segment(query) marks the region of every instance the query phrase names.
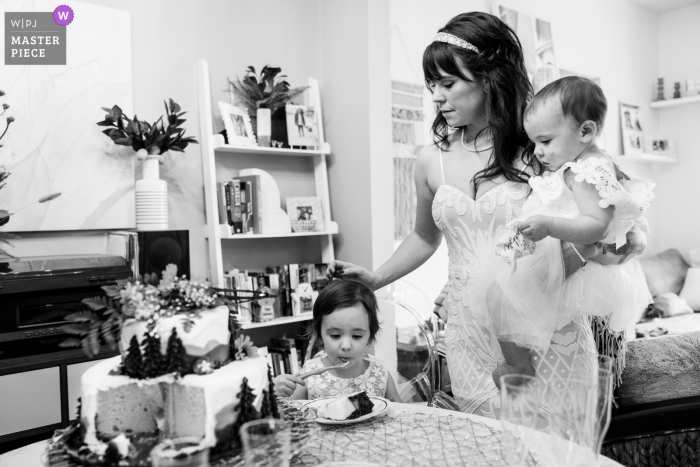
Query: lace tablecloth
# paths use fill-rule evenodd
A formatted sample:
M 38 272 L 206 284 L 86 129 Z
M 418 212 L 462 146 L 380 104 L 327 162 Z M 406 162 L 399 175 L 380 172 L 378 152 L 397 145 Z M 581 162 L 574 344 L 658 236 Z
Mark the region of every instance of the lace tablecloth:
M 354 425 L 326 427 L 318 434 L 311 438 L 305 446 L 292 460 L 291 466 L 312 466 L 333 462 L 353 462 L 394 467 L 435 466 L 500 466 L 509 465 L 503 456 L 500 422 L 479 416 L 410 404 L 392 404 L 391 409 L 385 415 Z M 532 430 L 523 440 L 529 451 L 522 465 L 542 467 L 558 467 L 562 465 L 560 455 L 564 440 Z M 599 465 L 606 467 L 621 466 L 610 459 L 600 456 Z M 591 456 L 582 456 L 590 461 Z M 561 450 L 555 452 L 554 446 Z
M 507 465 L 502 456 L 500 422 L 483 417 L 411 404 L 393 404 L 385 415 L 354 425 L 327 427 L 312 437 L 292 460 L 292 466 L 312 466 L 330 462 L 357 462 L 379 465 L 407 467 L 418 466 L 500 466 Z M 551 448 L 560 439 L 534 431 L 524 440 L 529 452 L 524 465 L 542 467 L 560 467 L 561 463 Z M 46 446 L 46 440 L 0 455 L 0 467 L 44 467 L 42 459 Z M 599 467 L 622 467 L 617 463 L 601 455 Z

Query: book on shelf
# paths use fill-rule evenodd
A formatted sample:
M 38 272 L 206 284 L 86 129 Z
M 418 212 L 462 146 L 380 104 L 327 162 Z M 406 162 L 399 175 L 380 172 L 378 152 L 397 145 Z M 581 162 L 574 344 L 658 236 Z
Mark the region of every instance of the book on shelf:
M 263 233 L 262 224 L 263 226 L 263 215 L 261 186 L 260 175 L 248 175 L 246 176 L 239 176 L 238 178 L 241 182 L 246 192 L 245 196 L 248 210 L 247 210 L 249 218 L 247 220 L 248 229 L 247 232 L 251 231 L 256 234 L 259 234 Z
M 285 366 L 285 370 L 292 374 L 297 373 L 300 369 L 299 357 L 296 346 L 296 341 L 292 338 L 285 338 L 287 337 L 277 338 L 270 338 L 268 349 L 274 352 L 278 352 L 282 357 Z
M 243 224 L 242 219 L 241 192 L 240 180 L 235 179 L 230 182 L 230 189 L 231 195 L 230 197 L 231 201 L 232 232 L 232 233 L 237 234 L 242 233 Z
M 227 197 L 227 182 L 217 182 L 217 199 L 219 220 L 219 224 L 231 225 L 230 208 L 230 201 Z

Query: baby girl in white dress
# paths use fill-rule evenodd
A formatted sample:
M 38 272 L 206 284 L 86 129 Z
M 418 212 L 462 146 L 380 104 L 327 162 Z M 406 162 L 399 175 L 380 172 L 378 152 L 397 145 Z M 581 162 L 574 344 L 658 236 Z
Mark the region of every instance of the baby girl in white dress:
M 488 268 L 481 282 L 488 285 L 476 289 L 475 304 L 489 311 L 480 315 L 481 324 L 495 330 L 506 362 L 497 368 L 493 375 L 497 385 L 500 375 L 514 372 L 534 375 L 534 369 L 529 361 L 529 349 L 544 351 L 550 344 L 552 334 L 578 315 L 607 316 L 609 329 L 621 332 L 634 323 L 651 299 L 641 267 L 633 259 L 622 265 L 603 265 L 582 259 L 583 267 L 566 281 L 560 243 L 564 241 L 574 244 L 613 243 L 618 251 L 624 251 L 629 233 L 634 225 L 646 232 L 645 211 L 653 197 L 653 184 L 648 180 L 628 177 L 596 144 L 596 136 L 604 121 L 607 105 L 602 90 L 590 80 L 578 77 L 566 77 L 549 84 L 538 93 L 528 105 L 524 117 L 525 130 L 535 146 L 534 155 L 545 168 L 545 175 L 531 177 L 529 183 L 533 191 L 523 208 L 523 214 L 505 227 L 496 251 L 508 264 Z

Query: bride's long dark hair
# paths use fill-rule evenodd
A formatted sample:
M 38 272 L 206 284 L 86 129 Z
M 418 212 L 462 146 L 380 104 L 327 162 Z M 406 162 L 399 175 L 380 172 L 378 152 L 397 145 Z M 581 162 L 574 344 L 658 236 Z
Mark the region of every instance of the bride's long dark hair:
M 478 49 L 478 53 L 449 43 L 433 42 L 425 49 L 423 57 L 423 69 L 427 86 L 442 78 L 442 72 L 468 79 L 460 67 L 465 67 L 478 79 L 487 81 L 489 90 L 486 94 L 486 111 L 489 129 L 493 139 L 494 155 L 484 169 L 476 173 L 472 181 L 476 188 L 482 179 L 487 180 L 503 175 L 509 181 L 527 182 L 527 175 L 514 167 L 514 163 L 519 154 L 525 163 L 531 163 L 531 150 L 522 151 L 529 146 L 529 140 L 523 128 L 523 113 L 533 91 L 526 72 L 521 44 L 513 30 L 496 16 L 480 12 L 470 12 L 454 16 L 439 32 L 449 33 L 470 43 Z M 449 149 L 449 127 L 441 113 L 438 111 L 432 127 L 434 143 L 444 149 Z

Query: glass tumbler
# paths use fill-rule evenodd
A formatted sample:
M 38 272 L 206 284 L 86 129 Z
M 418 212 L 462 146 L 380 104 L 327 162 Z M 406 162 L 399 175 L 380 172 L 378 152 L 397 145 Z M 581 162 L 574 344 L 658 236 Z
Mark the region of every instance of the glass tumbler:
M 288 467 L 291 451 L 291 423 L 278 419 L 269 418 L 247 422 L 240 427 L 240 435 L 243 446 L 243 454 L 247 467 Z
M 537 426 L 539 405 L 541 400 L 543 389 L 542 383 L 534 377 L 523 375 L 512 374 L 501 376 L 501 404 L 500 419 L 502 427 L 503 456 L 509 465 L 523 465 L 528 451 L 526 447 L 528 437 Z

